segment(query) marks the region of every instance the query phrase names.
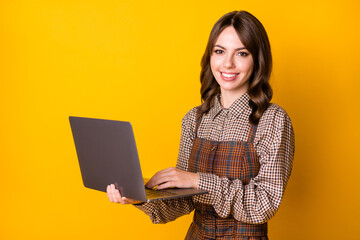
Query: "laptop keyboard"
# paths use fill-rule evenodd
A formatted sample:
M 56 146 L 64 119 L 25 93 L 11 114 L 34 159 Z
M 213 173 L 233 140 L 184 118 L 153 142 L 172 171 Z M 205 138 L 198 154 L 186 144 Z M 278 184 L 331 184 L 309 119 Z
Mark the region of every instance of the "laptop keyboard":
M 150 189 L 145 187 L 146 195 L 147 198 L 150 199 L 164 198 L 167 197 L 175 196 L 178 195 L 170 192 L 169 192 L 161 190 Z M 147 178 L 143 178 L 144 182 L 144 185 L 146 185 L 146 183 L 150 180 Z
M 165 197 L 169 197 L 177 195 L 177 194 L 172 193 L 159 190 L 148 189 L 144 189 L 146 190 L 146 196 L 148 199 L 161 198 Z

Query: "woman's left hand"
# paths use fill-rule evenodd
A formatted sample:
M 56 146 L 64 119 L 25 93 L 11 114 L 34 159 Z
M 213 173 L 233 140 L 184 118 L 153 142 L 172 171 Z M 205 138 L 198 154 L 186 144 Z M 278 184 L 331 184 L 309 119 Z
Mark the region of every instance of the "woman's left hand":
M 163 189 L 172 187 L 183 188 L 192 188 L 196 189 L 198 186 L 198 174 L 196 173 L 189 172 L 172 167 L 165 169 L 158 172 L 150 179 L 146 185 L 146 187 L 151 188 L 157 186 L 157 189 Z

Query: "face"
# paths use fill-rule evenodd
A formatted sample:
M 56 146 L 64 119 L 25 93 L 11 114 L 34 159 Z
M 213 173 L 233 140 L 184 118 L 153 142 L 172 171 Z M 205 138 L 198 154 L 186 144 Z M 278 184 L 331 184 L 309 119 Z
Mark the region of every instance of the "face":
M 229 26 L 222 31 L 218 37 L 215 43 L 210 60 L 211 69 L 214 76 L 220 87 L 222 95 L 227 94 L 242 96 L 248 90 L 249 80 L 253 70 L 253 65 L 254 65 L 252 56 L 248 50 L 244 46 L 233 27 Z

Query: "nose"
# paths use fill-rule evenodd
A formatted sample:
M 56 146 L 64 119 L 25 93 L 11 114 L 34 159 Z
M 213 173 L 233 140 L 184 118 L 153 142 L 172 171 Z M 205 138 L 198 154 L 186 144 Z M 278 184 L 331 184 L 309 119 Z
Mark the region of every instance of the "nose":
M 224 59 L 223 63 L 223 67 L 227 69 L 233 68 L 235 65 L 234 60 L 232 55 L 229 54 L 225 56 Z

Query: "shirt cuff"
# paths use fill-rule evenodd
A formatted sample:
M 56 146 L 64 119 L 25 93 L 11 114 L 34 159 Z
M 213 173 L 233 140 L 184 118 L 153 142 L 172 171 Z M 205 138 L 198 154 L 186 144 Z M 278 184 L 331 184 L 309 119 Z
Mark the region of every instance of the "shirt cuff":
M 207 194 L 199 195 L 194 197 L 194 201 L 200 202 L 206 204 L 213 204 L 214 200 L 216 197 L 216 189 L 218 189 L 219 188 L 217 178 L 218 178 L 216 175 L 208 173 L 200 173 L 199 171 L 198 189 L 205 190 L 209 192 Z

